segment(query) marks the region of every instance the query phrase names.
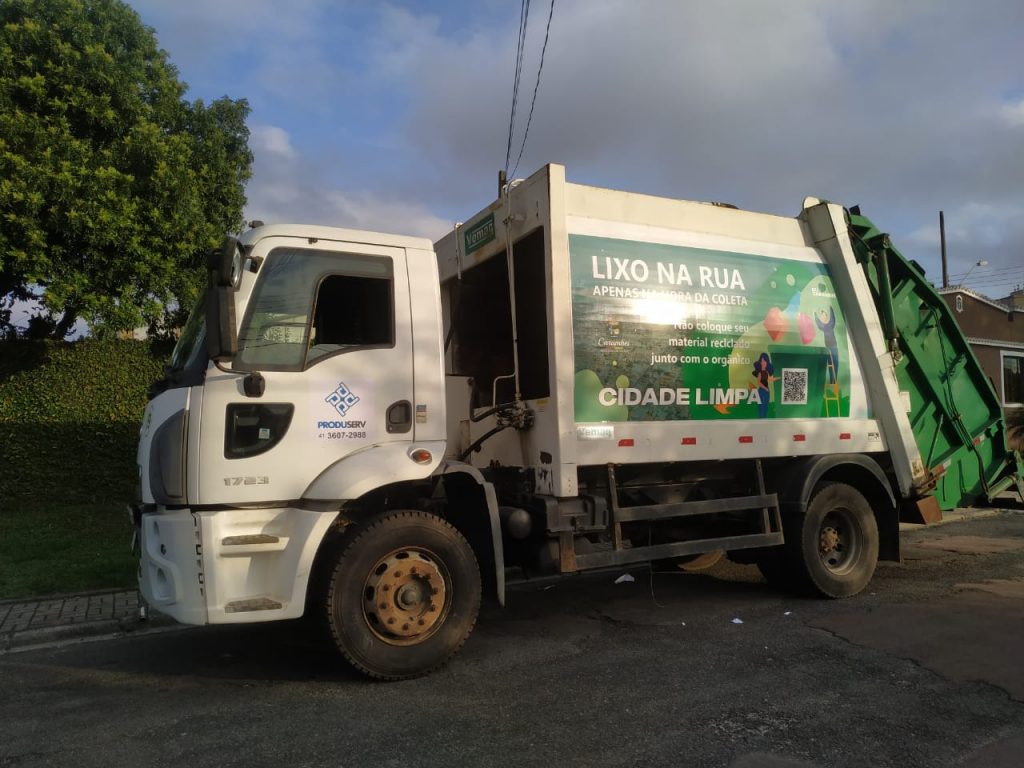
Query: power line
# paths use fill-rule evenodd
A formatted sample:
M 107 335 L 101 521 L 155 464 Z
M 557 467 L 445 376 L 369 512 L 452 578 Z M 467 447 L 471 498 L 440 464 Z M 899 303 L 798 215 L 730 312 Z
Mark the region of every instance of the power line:
M 1018 271 L 1009 271 L 1009 270 L 996 275 L 963 276 L 958 279 L 970 279 L 974 282 L 1005 282 L 1012 279 L 1013 277 L 1022 275 L 1024 272 Z
M 969 282 L 973 284 L 994 285 L 1011 283 L 1024 277 L 1024 273 L 1020 272 L 1006 272 L 1008 273 L 994 276 L 980 276 L 976 278 L 969 278 Z M 958 281 L 962 281 L 966 278 L 963 276 L 956 278 L 951 278 L 950 282 Z
M 1009 290 L 1020 284 L 1021 279 L 1010 279 L 1010 280 L 994 282 L 978 282 L 974 281 L 962 282 L 950 281 L 950 287 L 968 287 L 978 289 L 985 288 L 983 289 L 998 291 Z
M 541 78 L 546 50 L 548 43 L 555 0 L 551 0 L 548 19 L 538 69 L 527 122 L 518 156 L 514 167 L 511 176 L 514 177 L 523 153 L 532 119 L 537 95 Z
M 525 43 L 528 21 L 530 0 L 521 0 L 520 23 L 517 44 L 516 60 L 512 101 L 508 133 L 506 156 L 504 168 L 506 175 L 509 167 L 516 112 L 523 60 L 525 51 Z
M 971 278 L 971 282 L 1005 282 L 1011 280 L 1016 276 L 1020 276 L 1024 275 L 1024 268 L 1001 270 L 996 274 L 989 274 L 979 273 Z M 961 280 L 969 276 L 967 272 L 948 276 L 950 281 Z
M 1009 264 L 1005 266 L 987 261 L 984 265 L 972 264 L 968 269 L 957 272 L 950 272 L 950 274 L 964 274 L 976 270 L 980 271 L 1007 270 L 1013 271 L 1024 270 L 1024 264 L 1018 264 L 1018 266 L 1013 266 Z

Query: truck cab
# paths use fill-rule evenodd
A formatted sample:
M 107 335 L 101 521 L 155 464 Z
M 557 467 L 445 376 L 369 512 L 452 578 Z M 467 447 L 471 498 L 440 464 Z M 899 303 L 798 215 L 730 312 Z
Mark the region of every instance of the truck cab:
M 293 618 L 302 615 L 313 553 L 340 510 L 338 500 L 357 498 L 373 488 L 429 476 L 445 454 L 445 417 L 438 280 L 431 242 L 421 239 L 323 227 L 262 226 L 227 241 L 211 258 L 208 289 L 182 332 L 168 371 L 145 412 L 138 455 L 141 493 L 141 591 L 151 606 L 186 623 L 218 623 Z

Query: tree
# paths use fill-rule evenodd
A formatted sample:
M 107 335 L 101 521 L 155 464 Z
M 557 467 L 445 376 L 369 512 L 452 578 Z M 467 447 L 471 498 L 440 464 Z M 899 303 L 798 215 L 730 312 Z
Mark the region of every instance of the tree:
M 10 333 L 8 312 L 16 301 L 37 297 L 46 312 L 33 326 L 33 331 L 64 339 L 81 317 L 99 334 L 148 324 L 158 328 L 194 301 L 200 288 L 203 255 L 228 231 L 239 230 L 252 160 L 245 121 L 249 111 L 247 101 L 221 98 L 207 104 L 185 100 L 186 85 L 137 14 L 119 0 L 3 0 L 0 4 L 0 336 Z

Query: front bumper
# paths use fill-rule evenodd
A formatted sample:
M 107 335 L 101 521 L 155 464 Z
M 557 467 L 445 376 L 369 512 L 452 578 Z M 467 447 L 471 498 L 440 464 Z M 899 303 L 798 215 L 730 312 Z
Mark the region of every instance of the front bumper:
M 138 576 L 140 592 L 145 601 L 154 609 L 186 624 L 207 624 L 208 620 L 201 552 L 202 546 L 199 522 L 188 509 L 140 514 L 139 535 L 140 559 Z
M 249 623 L 296 618 L 303 614 L 309 578 L 317 549 L 337 513 L 288 508 L 200 510 L 180 509 L 143 512 L 140 517 L 140 553 L 139 586 L 143 597 L 153 608 L 185 624 Z

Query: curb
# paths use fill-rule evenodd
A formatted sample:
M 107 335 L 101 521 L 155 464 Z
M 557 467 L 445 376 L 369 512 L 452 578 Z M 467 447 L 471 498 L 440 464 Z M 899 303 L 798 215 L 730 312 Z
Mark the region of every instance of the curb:
M 10 598 L 0 599 L 0 606 L 28 603 L 63 600 L 86 597 L 91 597 L 107 595 L 117 595 L 125 593 L 137 592 L 137 588 L 133 587 L 128 587 L 124 588 L 110 588 L 70 593 L 56 593 L 39 596 L 27 596 L 15 598 Z
M 45 646 L 51 646 L 93 639 L 121 637 L 131 634 L 144 634 L 174 626 L 176 622 L 168 616 L 153 612 L 144 619 L 139 618 L 140 594 L 135 590 L 106 589 L 31 598 L 8 599 L 0 602 L 0 655 L 14 651 Z
M 112 639 L 134 635 L 138 636 L 177 629 L 187 629 L 186 625 L 179 625 L 173 619 L 159 615 L 154 617 L 151 613 L 151 618 L 143 621 L 131 616 L 126 616 L 120 619 L 104 619 L 79 623 L 36 628 L 11 632 L 0 639 L 0 656 L 10 653 L 46 646 L 60 645 L 72 642 L 86 642 L 91 640 Z

